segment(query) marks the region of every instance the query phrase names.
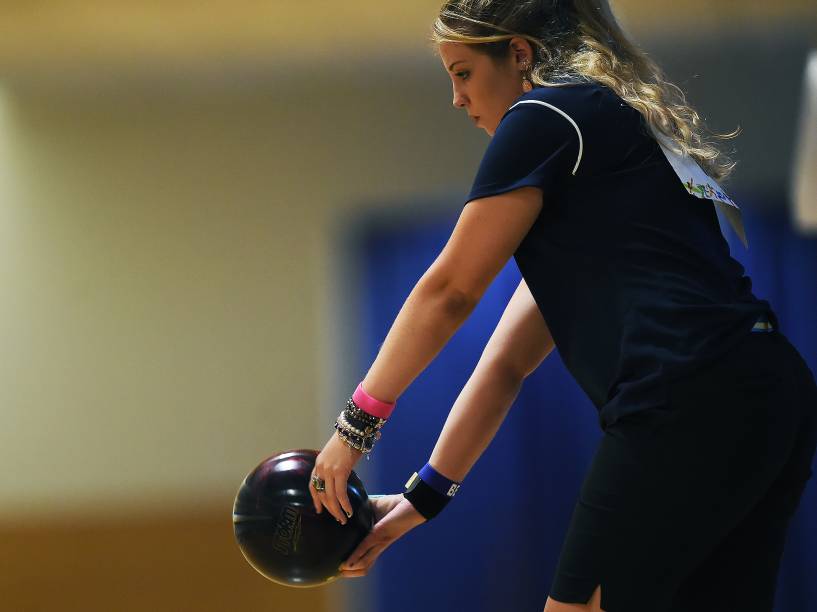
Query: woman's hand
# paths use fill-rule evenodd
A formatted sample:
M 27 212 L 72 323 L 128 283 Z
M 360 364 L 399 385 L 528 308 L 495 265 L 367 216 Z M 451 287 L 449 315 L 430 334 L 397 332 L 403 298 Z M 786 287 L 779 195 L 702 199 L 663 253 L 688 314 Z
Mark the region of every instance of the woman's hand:
M 426 520 L 402 494 L 369 497 L 374 510 L 375 523 L 372 530 L 340 567 L 340 576 L 345 577 L 356 577 L 365 576 L 380 554 L 389 546 L 403 535 Z
M 345 524 L 352 513 L 352 507 L 347 494 L 347 482 L 353 468 L 363 453 L 348 445 L 334 432 L 331 437 L 317 457 L 315 467 L 312 473 L 325 481 L 325 490 L 317 491 L 311 481 L 309 487 L 317 514 L 321 513 L 324 506 L 340 523 Z

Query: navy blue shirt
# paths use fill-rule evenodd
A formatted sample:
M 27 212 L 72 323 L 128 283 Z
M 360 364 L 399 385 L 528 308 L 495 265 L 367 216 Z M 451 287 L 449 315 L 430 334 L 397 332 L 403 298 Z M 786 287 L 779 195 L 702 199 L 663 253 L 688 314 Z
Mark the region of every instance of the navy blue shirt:
M 562 87 L 538 87 L 518 98 L 502 118 L 485 153 L 466 202 L 532 185 L 543 190 L 543 209 L 513 256 L 548 326 L 564 364 L 598 410 L 602 431 L 622 416 L 667 402 L 667 383 L 713 361 L 748 333 L 764 311 L 777 328 L 777 319 L 768 302 L 755 297 L 742 265 L 730 256 L 712 200 L 696 198 L 686 190 L 638 112 L 607 87 L 594 83 L 580 83 Z

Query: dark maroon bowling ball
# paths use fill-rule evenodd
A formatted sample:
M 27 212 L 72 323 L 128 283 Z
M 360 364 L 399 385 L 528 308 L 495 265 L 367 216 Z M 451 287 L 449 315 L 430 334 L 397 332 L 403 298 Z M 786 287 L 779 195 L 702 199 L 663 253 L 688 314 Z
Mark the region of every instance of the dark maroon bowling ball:
M 233 511 L 234 534 L 241 551 L 251 566 L 268 579 L 283 585 L 295 587 L 312 587 L 329 583 L 338 577 L 340 564 L 352 553 L 373 527 L 373 510 L 362 482 L 353 470 L 348 480 L 347 493 L 354 512 L 343 526 L 325 509 L 317 515 L 309 489 L 311 476 L 319 450 L 298 449 L 279 453 L 264 460 L 247 475 L 240 487 L 235 499 Z

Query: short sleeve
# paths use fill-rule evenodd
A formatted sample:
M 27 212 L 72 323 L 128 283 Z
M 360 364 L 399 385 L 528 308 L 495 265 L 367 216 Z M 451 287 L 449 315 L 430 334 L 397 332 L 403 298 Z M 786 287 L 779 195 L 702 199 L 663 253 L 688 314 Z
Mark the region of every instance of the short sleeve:
M 517 103 L 508 110 L 501 120 L 484 154 L 465 204 L 473 200 L 507 192 L 523 187 L 533 186 L 542 189 L 546 193 L 550 192 L 577 169 L 581 154 L 581 135 L 578 125 L 565 112 L 550 104 L 533 99 Z

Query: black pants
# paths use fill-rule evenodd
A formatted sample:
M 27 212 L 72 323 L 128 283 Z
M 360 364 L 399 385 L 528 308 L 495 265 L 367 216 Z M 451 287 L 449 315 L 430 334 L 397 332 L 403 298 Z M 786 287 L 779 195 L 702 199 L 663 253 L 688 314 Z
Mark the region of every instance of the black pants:
M 570 603 L 586 603 L 599 583 L 605 612 L 771 612 L 787 527 L 812 473 L 811 466 L 817 444 L 817 383 L 801 356 L 780 332 L 751 333 L 714 365 L 670 384 L 668 405 L 625 416 L 605 432 L 586 476 L 568 529 L 550 595 L 555 600 Z

